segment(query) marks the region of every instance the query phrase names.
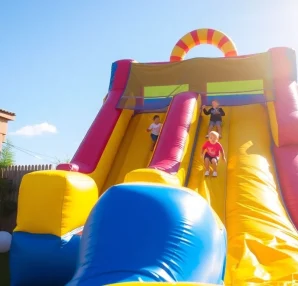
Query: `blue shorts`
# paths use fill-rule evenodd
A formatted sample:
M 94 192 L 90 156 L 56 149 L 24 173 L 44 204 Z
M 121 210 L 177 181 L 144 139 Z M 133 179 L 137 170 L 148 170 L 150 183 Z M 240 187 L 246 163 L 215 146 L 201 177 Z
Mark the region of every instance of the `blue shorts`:
M 209 127 L 220 126 L 222 125 L 222 121 L 210 121 L 209 126 Z
M 151 133 L 151 140 L 152 138 L 153 142 L 156 142 L 158 138 L 158 135 L 156 135 Z

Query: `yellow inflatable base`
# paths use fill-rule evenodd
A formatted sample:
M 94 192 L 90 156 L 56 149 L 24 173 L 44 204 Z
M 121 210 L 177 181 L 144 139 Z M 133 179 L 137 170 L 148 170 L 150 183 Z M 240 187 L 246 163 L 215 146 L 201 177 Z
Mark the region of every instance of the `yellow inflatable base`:
M 39 234 L 51 234 L 61 237 L 69 232 L 81 227 L 85 224 L 90 212 L 98 199 L 98 189 L 93 179 L 86 175 L 79 173 L 55 170 L 49 170 L 45 171 L 39 171 L 24 175 L 20 188 L 17 221 L 17 226 L 15 231 L 21 231 Z
M 150 182 L 151 183 L 155 183 L 164 184 L 169 186 L 180 187 L 181 183 L 178 177 L 170 174 L 163 171 L 157 170 L 155 169 L 145 168 L 143 169 L 139 169 L 129 172 L 125 177 L 124 182 L 127 183 L 134 183 L 139 182 L 146 183 Z

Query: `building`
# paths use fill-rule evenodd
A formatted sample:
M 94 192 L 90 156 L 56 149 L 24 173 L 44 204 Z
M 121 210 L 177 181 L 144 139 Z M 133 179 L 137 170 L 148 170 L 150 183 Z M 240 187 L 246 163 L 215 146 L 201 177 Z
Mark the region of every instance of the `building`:
M 16 116 L 14 113 L 10 112 L 0 109 L 0 153 L 2 149 L 2 143 L 5 142 L 7 132 L 8 128 L 8 121 L 12 121 L 15 120 L 15 116 Z

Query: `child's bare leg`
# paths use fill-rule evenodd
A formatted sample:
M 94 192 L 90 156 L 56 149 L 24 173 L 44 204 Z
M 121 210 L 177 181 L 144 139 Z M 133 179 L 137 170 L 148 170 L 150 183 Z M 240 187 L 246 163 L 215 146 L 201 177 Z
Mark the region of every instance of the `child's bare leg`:
M 217 163 L 216 159 L 213 158 L 211 161 L 213 171 L 216 172 L 217 172 Z
M 211 161 L 213 172 L 213 176 L 217 176 L 217 161 L 214 157 Z
M 206 158 L 204 159 L 205 171 L 205 175 L 209 175 L 210 169 L 210 162 L 208 158 Z
M 152 143 L 151 151 L 153 151 L 156 143 L 154 140 Z
M 217 131 L 219 134 L 221 138 L 222 135 L 222 129 L 221 125 L 217 125 Z
M 213 130 L 213 125 L 210 124 L 208 129 L 206 137 L 208 137 L 210 132 Z

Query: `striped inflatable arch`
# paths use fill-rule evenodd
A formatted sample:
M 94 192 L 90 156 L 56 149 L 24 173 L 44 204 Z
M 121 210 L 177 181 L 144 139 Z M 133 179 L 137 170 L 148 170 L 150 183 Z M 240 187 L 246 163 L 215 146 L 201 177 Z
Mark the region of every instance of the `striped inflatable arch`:
M 203 44 L 210 44 L 215 46 L 219 48 L 223 52 L 225 57 L 230 57 L 237 56 L 237 51 L 234 43 L 228 36 L 221 32 L 213 29 L 199 29 L 188 33 L 181 38 L 176 44 L 173 49 L 170 58 L 170 62 L 177 61 L 182 61 L 189 50 L 198 45 Z

